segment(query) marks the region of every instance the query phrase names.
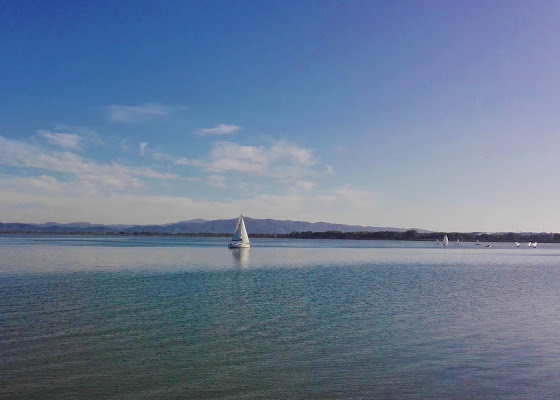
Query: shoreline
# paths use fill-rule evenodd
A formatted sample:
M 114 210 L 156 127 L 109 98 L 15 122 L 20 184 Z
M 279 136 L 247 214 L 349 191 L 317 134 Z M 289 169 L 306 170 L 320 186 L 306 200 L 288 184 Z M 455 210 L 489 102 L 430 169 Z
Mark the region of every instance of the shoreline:
M 560 234 L 556 233 L 506 233 L 486 234 L 451 232 L 419 233 L 415 231 L 398 232 L 392 231 L 366 232 L 351 232 L 328 231 L 324 232 L 294 232 L 287 234 L 249 234 L 250 238 L 295 239 L 363 240 L 421 241 L 432 241 L 441 240 L 443 235 L 447 234 L 450 242 L 462 242 L 473 243 L 477 241 L 484 242 L 516 242 L 560 243 Z M 131 237 L 204 237 L 208 238 L 217 237 L 230 237 L 232 233 L 173 233 L 151 232 L 52 232 L 28 231 L 11 232 L 7 231 L 0 231 L 0 235 L 41 236 L 101 236 L 120 237 L 124 236 Z

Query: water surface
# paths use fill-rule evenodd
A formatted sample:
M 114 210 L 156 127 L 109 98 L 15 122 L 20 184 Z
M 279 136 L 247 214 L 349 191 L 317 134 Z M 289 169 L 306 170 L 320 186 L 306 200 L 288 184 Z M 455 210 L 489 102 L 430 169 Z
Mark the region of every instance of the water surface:
M 226 238 L 62 236 L 5 236 L 0 238 L 0 398 L 87 399 L 264 399 L 479 398 L 558 398 L 560 377 L 560 246 L 540 243 L 537 250 L 496 242 L 491 249 L 469 243 L 445 247 L 429 242 L 294 240 L 255 239 L 250 250 L 228 250 Z

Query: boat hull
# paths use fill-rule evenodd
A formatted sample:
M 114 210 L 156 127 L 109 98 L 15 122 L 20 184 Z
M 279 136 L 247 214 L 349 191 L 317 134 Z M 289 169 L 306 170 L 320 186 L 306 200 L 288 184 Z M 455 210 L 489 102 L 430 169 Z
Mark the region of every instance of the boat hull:
M 239 248 L 249 248 L 250 246 L 250 244 L 248 243 L 236 243 L 232 242 L 228 244 L 228 248 L 232 249 Z

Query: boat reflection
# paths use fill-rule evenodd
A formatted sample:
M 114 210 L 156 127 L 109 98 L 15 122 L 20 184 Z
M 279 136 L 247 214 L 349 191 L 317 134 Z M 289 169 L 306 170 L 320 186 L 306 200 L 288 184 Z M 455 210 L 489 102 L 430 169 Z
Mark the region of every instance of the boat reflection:
M 248 268 L 249 264 L 249 262 L 250 248 L 235 248 L 230 251 L 231 253 L 236 267 L 241 268 Z

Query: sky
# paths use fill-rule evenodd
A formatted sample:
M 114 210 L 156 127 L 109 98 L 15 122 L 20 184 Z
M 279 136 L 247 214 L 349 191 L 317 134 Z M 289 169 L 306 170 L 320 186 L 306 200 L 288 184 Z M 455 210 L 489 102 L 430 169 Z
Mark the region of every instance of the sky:
M 0 222 L 38 223 L 50 221 L 125 224 L 163 224 L 198 218 L 211 219 L 236 218 L 240 213 L 252 217 L 452 231 L 560 231 L 560 2 L 554 1 L 235 1 L 133 1 L 0 1 Z

